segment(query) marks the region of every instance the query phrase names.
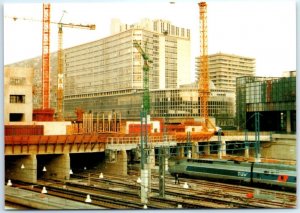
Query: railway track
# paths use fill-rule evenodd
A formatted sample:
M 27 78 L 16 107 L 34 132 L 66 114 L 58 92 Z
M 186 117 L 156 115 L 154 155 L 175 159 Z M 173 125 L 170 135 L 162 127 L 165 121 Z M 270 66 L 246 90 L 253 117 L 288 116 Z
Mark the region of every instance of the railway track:
M 241 197 L 245 197 L 249 194 L 260 194 L 262 198 L 265 194 L 265 198 L 272 198 L 272 199 L 285 201 L 292 202 L 296 202 L 296 193 L 292 192 L 287 192 L 280 190 L 280 191 L 272 189 L 268 189 L 255 187 L 239 185 L 232 185 L 234 184 L 216 182 L 207 180 L 190 178 L 180 178 L 180 183 L 187 182 L 193 188 L 197 188 L 197 190 L 207 192 L 205 193 L 211 194 L 220 192 L 221 193 L 239 194 Z M 174 182 L 174 178 L 170 175 L 166 175 L 165 178 L 166 182 L 170 182 L 168 183 Z M 158 179 L 158 175 L 154 174 L 152 175 L 154 179 Z
M 198 208 L 296 208 L 296 194 L 259 189 L 259 195 L 248 198 L 248 194 L 256 195 L 258 189 L 244 186 L 236 186 L 231 184 L 217 183 L 204 180 L 180 178 L 181 184 L 175 186 L 173 177 L 169 175 L 165 175 L 165 197 L 159 197 L 159 186 L 157 174 L 152 174 L 151 188 L 149 196 L 148 208 L 159 209 L 176 209 L 179 205 L 185 208 L 193 209 Z M 110 209 L 139 209 L 144 208 L 139 195 L 140 189 L 140 185 L 136 182 L 138 175 L 134 174 L 126 176 L 105 175 L 105 178 L 99 180 L 99 175 L 90 171 L 85 171 L 85 173 L 73 175 L 70 181 L 63 182 L 48 180 L 43 181 L 47 188 L 48 194 L 76 201 L 83 202 L 88 193 L 91 197 L 93 205 Z M 39 192 L 42 188 L 42 184 L 38 184 L 34 187 L 24 187 L 24 183 L 20 183 L 19 187 L 22 187 Z M 182 187 L 184 182 L 188 183 L 190 187 L 186 189 Z
M 296 208 L 296 194 L 287 192 L 271 190 L 262 189 L 253 187 L 236 185 L 214 182 L 204 180 L 190 179 L 185 179 L 181 178 L 181 182 L 188 182 L 192 189 L 196 189 L 196 193 L 203 193 L 212 196 L 219 196 L 221 197 L 240 200 L 250 205 L 258 207 L 277 208 Z
M 184 202 L 190 200 L 195 200 L 203 202 L 213 202 L 214 204 L 219 203 L 222 208 L 296 208 L 296 196 L 294 193 L 280 192 L 271 190 L 267 190 L 243 186 L 235 186 L 231 184 L 217 183 L 203 180 L 187 179 L 181 179 L 182 183 L 185 182 L 189 183 L 190 188 L 187 190 L 178 185 L 174 185 L 174 179 L 170 176 L 166 175 L 166 195 L 170 196 L 178 202 L 176 203 L 186 203 L 185 206 L 190 207 L 188 202 Z M 128 190 L 139 190 L 140 186 L 136 184 L 137 175 L 126 176 L 126 178 L 117 176 L 108 176 L 104 179 L 98 180 L 97 175 L 94 175 L 93 181 L 99 181 L 102 183 L 111 184 L 121 187 L 128 188 Z M 158 181 L 152 181 L 151 187 L 151 191 L 154 197 L 158 195 Z M 218 208 L 217 204 L 212 206 L 207 204 L 200 205 L 203 207 L 209 207 Z M 79 179 L 84 179 L 87 177 L 78 175 Z M 252 198 L 248 197 L 249 193 L 255 196 Z M 155 175 L 151 175 L 157 180 L 158 179 Z M 152 196 L 151 200 L 155 199 Z M 184 201 L 181 201 L 183 196 Z M 259 189 L 259 195 L 257 193 Z
M 48 180 L 42 182 L 45 184 L 37 184 L 32 187 L 24 187 L 32 185 L 29 183 L 21 183 L 16 182 L 15 187 L 18 187 L 32 191 L 41 192 L 42 187 L 45 185 L 47 188 L 47 194 L 67 199 L 75 201 L 84 202 L 88 194 L 90 195 L 93 204 L 102 208 L 113 209 L 138 209 L 142 208 L 142 204 L 133 202 L 129 199 L 120 199 L 120 197 L 114 197 L 106 193 L 96 193 L 96 190 L 88 190 L 84 187 L 73 187 L 67 186 L 61 183 Z

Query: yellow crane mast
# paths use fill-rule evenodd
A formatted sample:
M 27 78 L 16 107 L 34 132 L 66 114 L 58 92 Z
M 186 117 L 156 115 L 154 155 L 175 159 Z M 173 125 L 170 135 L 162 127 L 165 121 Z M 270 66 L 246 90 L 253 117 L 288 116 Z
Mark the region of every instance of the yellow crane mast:
M 208 110 L 208 99 L 210 94 L 209 83 L 208 61 L 208 51 L 207 30 L 207 6 L 206 2 L 200 2 L 198 4 L 200 12 L 200 58 L 199 63 L 200 71 L 199 86 L 200 108 L 201 117 L 203 117 L 204 121 L 204 123 L 203 130 L 207 132 L 209 119 Z
M 58 62 L 57 73 L 57 120 L 61 121 L 64 120 L 63 113 L 63 106 L 64 86 L 64 60 L 63 41 L 63 27 L 73 28 L 86 29 L 91 30 L 95 30 L 96 26 L 94 25 L 86 25 L 78 24 L 66 23 L 62 23 L 61 20 L 58 24 L 58 51 L 57 58 Z

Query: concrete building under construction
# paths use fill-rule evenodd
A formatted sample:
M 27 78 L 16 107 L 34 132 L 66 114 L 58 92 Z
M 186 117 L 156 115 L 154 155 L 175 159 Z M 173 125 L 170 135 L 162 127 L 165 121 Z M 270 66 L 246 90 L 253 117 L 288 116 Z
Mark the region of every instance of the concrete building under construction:
M 260 130 L 263 131 L 292 132 L 296 132 L 296 70 L 285 74 L 285 77 L 278 78 L 262 77 L 243 77 L 237 78 L 237 90 L 236 88 L 237 101 L 236 106 L 237 122 L 238 130 L 247 129 L 253 132 L 255 123 L 253 114 L 256 112 L 260 112 Z

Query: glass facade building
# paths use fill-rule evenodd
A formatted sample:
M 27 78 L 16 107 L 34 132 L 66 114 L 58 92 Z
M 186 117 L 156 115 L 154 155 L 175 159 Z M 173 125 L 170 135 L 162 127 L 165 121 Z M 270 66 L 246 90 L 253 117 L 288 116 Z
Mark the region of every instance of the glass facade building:
M 122 118 L 132 120 L 139 120 L 141 108 L 143 91 L 141 90 L 123 90 L 125 91 L 113 92 L 108 92 L 84 95 L 80 97 L 74 97 L 65 99 L 65 116 L 69 119 L 76 119 L 75 111 L 78 106 L 86 112 L 91 112 L 97 114 L 103 114 L 108 115 L 116 112 L 122 115 Z M 199 93 L 198 88 L 182 88 L 178 89 L 150 90 L 150 115 L 154 118 L 162 118 L 166 116 L 171 119 L 180 121 L 180 119 L 196 118 L 200 118 Z M 224 90 L 212 90 L 212 94 L 209 99 L 208 103 L 209 113 L 210 116 L 216 118 L 216 124 L 224 128 L 233 128 L 234 124 L 234 94 Z
M 256 112 L 260 112 L 260 129 L 263 131 L 279 131 L 296 132 L 296 76 L 293 77 L 270 78 L 268 77 L 243 77 L 237 78 L 237 86 L 236 91 L 237 99 L 236 103 L 237 121 L 237 125 L 239 129 L 247 129 L 254 130 L 253 114 Z

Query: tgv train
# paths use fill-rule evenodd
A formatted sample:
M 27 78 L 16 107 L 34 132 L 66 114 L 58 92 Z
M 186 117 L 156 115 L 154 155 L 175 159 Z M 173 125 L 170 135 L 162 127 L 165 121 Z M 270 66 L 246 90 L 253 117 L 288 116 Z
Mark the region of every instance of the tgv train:
M 267 163 L 240 162 L 236 161 L 200 159 L 185 159 L 176 161 L 174 165 L 170 165 L 169 172 L 173 175 L 177 174 L 182 177 L 182 176 L 186 176 L 203 179 L 216 179 L 224 181 L 231 182 L 237 181 L 243 183 L 248 183 L 252 185 L 258 185 L 274 187 L 274 188 L 279 187 L 285 189 L 292 190 L 296 190 L 296 166 L 292 165 L 273 164 Z

